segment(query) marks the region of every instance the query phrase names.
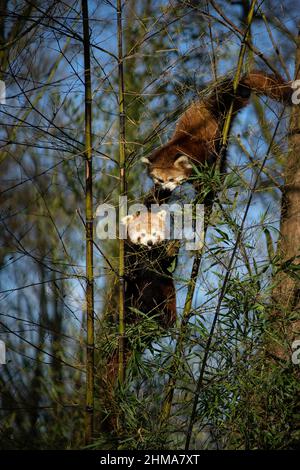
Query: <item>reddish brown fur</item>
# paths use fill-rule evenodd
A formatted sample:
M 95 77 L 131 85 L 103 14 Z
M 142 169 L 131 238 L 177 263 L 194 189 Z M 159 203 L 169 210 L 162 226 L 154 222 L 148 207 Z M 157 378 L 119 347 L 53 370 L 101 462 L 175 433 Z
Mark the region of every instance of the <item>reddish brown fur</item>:
M 127 266 L 126 273 L 126 324 L 140 322 L 141 318 L 137 312 L 131 308 L 136 309 L 146 315 L 155 319 L 161 327 L 167 329 L 175 323 L 176 319 L 176 293 L 172 274 L 167 270 L 177 256 L 178 250 L 178 243 L 173 241 L 168 241 L 154 246 L 153 248 L 149 249 L 140 245 L 136 245 L 129 242 L 126 243 Z M 119 412 L 115 398 L 115 391 L 117 382 L 119 362 L 118 351 L 114 351 L 109 359 L 103 372 L 102 380 L 104 389 L 103 394 L 104 403 L 110 412 L 107 416 L 103 416 L 102 427 L 102 431 L 108 432 L 112 432 L 116 431 L 118 426 Z M 126 365 L 132 353 L 129 345 L 126 341 L 125 346 L 125 359 Z M 144 338 L 144 345 L 151 342 L 156 339 L 149 336 L 149 339 Z
M 192 170 L 191 162 L 197 165 L 207 162 L 211 163 L 216 160 L 220 150 L 220 145 L 225 116 L 232 102 L 234 115 L 248 104 L 251 92 L 265 95 L 282 102 L 288 102 L 292 93 L 290 85 L 284 82 L 282 78 L 269 75 L 259 71 L 253 71 L 241 79 L 234 100 L 232 89 L 233 84 L 232 80 L 225 80 L 215 87 L 211 96 L 207 99 L 193 103 L 181 117 L 178 122 L 174 134 L 168 143 L 154 152 L 149 159 L 149 173 L 157 184 L 161 184 L 167 189 L 173 190 L 175 186 L 191 176 Z
M 126 291 L 127 303 L 128 308 L 132 307 L 150 316 L 154 316 L 162 327 L 167 328 L 172 326 L 176 320 L 176 293 L 173 280 L 170 273 L 166 274 L 149 270 L 146 270 L 128 282 Z M 128 309 L 127 319 L 134 322 L 138 320 L 137 316 Z
M 158 323 L 164 328 L 168 328 L 173 325 L 176 320 L 176 292 L 172 275 L 168 270 L 177 256 L 178 247 L 178 243 L 169 241 L 155 246 L 150 250 L 141 246 L 127 242 L 127 248 L 128 260 L 127 267 L 129 276 L 126 285 L 127 322 L 134 322 L 138 321 L 137 315 L 131 311 L 132 307 L 142 312 L 150 317 L 155 317 Z

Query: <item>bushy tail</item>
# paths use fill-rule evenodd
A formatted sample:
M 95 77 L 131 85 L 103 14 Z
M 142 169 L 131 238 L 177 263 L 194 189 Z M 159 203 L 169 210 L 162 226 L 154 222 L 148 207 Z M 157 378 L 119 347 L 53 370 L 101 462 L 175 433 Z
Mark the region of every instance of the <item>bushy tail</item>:
M 269 97 L 277 101 L 282 102 L 287 104 L 291 104 L 291 98 L 293 91 L 290 83 L 286 82 L 278 75 L 270 75 L 264 72 L 254 70 L 243 76 L 241 80 L 242 84 L 249 88 L 249 90 L 260 95 L 264 95 Z

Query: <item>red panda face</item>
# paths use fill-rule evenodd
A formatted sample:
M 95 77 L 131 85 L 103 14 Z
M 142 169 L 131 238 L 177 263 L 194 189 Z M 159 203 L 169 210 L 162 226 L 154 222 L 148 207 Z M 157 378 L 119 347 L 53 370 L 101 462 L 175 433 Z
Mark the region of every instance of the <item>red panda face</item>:
M 150 160 L 146 158 L 142 158 L 142 161 L 148 165 L 148 169 L 149 175 L 153 180 L 155 184 L 160 186 L 164 189 L 172 191 L 190 177 L 192 172 L 192 166 L 187 156 L 181 154 L 177 152 L 175 159 L 163 161 L 161 154 L 159 159 L 154 157 Z
M 135 214 L 126 216 L 122 219 L 122 223 L 127 227 L 128 232 L 128 236 L 131 242 L 138 245 L 142 245 L 146 246 L 150 249 L 152 246 L 157 244 L 163 241 L 167 238 L 166 223 L 166 219 L 167 213 L 165 210 L 160 210 L 162 211 L 156 213 L 148 212 L 138 212 Z

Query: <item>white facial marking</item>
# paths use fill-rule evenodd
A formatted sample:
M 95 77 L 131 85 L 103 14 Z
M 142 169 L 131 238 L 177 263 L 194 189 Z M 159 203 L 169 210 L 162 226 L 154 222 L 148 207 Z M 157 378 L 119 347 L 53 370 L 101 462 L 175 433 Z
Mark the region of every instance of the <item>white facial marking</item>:
M 171 191 L 173 191 L 178 185 L 178 183 L 174 181 L 175 182 L 166 181 L 168 182 L 160 183 L 163 189 L 167 189 Z
M 180 174 L 177 176 L 169 176 L 171 177 L 165 176 L 157 177 L 155 173 L 151 173 L 151 176 L 155 184 L 160 186 L 164 189 L 169 189 L 167 190 L 173 191 L 176 187 L 184 182 L 187 178 L 182 167 L 180 168 L 182 169 L 176 169 L 178 174 L 182 172 L 184 174 Z M 187 160 L 187 157 L 184 157 L 185 161 Z

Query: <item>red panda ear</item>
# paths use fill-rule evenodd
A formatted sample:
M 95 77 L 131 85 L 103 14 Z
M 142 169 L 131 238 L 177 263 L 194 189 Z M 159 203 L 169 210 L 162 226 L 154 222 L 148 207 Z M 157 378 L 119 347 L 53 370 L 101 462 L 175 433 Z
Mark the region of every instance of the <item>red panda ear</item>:
M 175 160 L 174 165 L 175 167 L 180 168 L 178 167 L 183 167 L 187 169 L 191 169 L 192 167 L 188 158 L 186 155 L 181 155 Z
M 141 157 L 140 161 L 141 159 L 141 163 L 142 162 L 146 164 L 150 164 L 151 163 L 148 157 Z

